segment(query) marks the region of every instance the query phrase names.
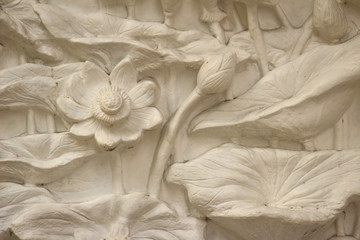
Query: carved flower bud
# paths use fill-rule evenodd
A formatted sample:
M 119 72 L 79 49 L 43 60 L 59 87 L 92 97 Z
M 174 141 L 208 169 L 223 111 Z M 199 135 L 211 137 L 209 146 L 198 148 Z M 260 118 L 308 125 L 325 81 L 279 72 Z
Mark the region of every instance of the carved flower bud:
M 227 53 L 220 56 L 213 56 L 209 58 L 205 61 L 201 67 L 197 76 L 197 86 L 201 93 L 206 94 L 213 94 L 223 92 L 229 88 L 232 82 L 232 79 L 235 72 L 236 60 L 236 53 Z
M 333 42 L 333 43 L 337 42 L 346 34 L 348 25 L 346 16 L 339 1 L 340 0 L 315 0 L 314 4 L 313 19 L 313 27 L 318 33 L 320 37 L 329 42 Z

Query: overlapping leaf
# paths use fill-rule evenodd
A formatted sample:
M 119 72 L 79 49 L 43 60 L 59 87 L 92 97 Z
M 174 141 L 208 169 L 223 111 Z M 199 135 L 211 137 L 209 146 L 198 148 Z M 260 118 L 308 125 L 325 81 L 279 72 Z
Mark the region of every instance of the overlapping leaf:
M 56 6 L 45 4 L 35 4 L 34 9 L 40 16 L 43 23 L 54 37 L 60 38 L 93 37 L 95 36 L 89 32 L 89 31 L 80 24 L 76 18 L 65 11 L 61 8 Z
M 11 183 L 0 183 L 0 235 L 1 239 L 9 239 L 10 234 L 9 229 L 12 221 L 23 211 L 28 208 L 31 208 L 34 204 L 47 203 L 53 203 L 54 201 L 50 193 L 43 189 L 35 187 L 27 186 Z
M 16 1 L 1 0 L 0 3 L 1 8 L 0 11 L 0 26 L 1 24 L 0 34 L 6 37 L 11 36 L 13 40 L 34 57 L 37 57 L 52 61 L 58 61 L 62 59 L 63 53 L 60 47 L 52 40 L 51 40 L 47 30 L 43 25 L 38 15 L 34 11 L 32 6 L 35 1 L 26 1 L 14 0 Z
M 61 8 L 46 4 L 37 4 L 33 7 L 39 15 L 45 26 L 54 37 L 63 41 L 68 52 L 83 61 L 88 60 L 92 61 L 110 72 L 116 63 L 122 59 L 128 54 L 137 56 L 142 55 L 140 61 L 142 66 L 138 66 L 140 70 L 155 68 L 162 64 L 182 63 L 187 65 L 196 66 L 200 66 L 203 57 L 208 54 L 207 49 L 212 48 L 212 54 L 223 53 L 227 51 L 226 46 L 222 45 L 213 37 L 198 31 L 178 31 L 159 23 L 147 23 L 128 20 L 112 16 L 100 14 L 95 16 L 83 18 L 80 16 L 73 16 L 67 11 Z M 251 56 L 240 49 L 230 48 L 237 53 L 239 61 L 247 59 Z M 66 23 L 72 21 L 71 27 Z
M 179 217 L 163 203 L 153 198 L 147 197 L 142 194 L 132 194 L 128 195 L 107 195 L 93 201 L 84 203 L 68 205 L 60 204 L 43 204 L 32 209 L 19 216 L 12 224 L 11 229 L 17 237 L 23 240 L 38 239 L 36 240 L 60 239 L 92 240 L 105 239 L 139 239 L 174 240 L 203 239 L 204 222 L 190 217 Z M 38 228 L 44 224 L 46 224 L 47 228 Z
M 77 64 L 65 64 L 53 68 L 41 65 L 33 64 L 25 64 L 12 68 L 7 69 L 0 71 L 0 109 L 21 108 L 32 108 L 32 107 L 44 109 L 52 112 L 56 112 L 56 98 L 58 94 L 62 89 L 62 83 L 68 80 L 72 74 L 79 72 L 83 63 Z
M 276 136 L 296 140 L 300 140 L 312 137 L 333 126 L 337 122 L 352 103 L 354 98 L 359 91 L 360 83 L 360 69 L 359 65 L 360 57 L 359 37 L 342 45 L 320 47 L 316 50 L 304 55 L 298 59 L 274 70 L 264 77 L 247 92 L 233 101 L 223 103 L 212 109 L 203 113 L 194 120 L 191 127 L 194 132 L 205 129 L 210 129 L 230 135 L 253 135 L 269 137 Z
M 0 72 L 0 108 L 25 107 L 25 106 L 32 107 L 38 107 L 53 111 L 55 109 L 53 96 L 57 86 L 55 81 L 51 77 L 51 68 L 39 65 L 28 64 L 13 68 L 4 70 Z
M 359 151 L 341 151 L 301 152 L 270 149 L 247 149 L 231 144 L 226 144 L 208 152 L 196 159 L 185 163 L 174 164 L 170 168 L 167 179 L 174 183 L 184 185 L 187 189 L 190 202 L 204 214 L 215 221 L 237 233 L 239 237 L 249 240 L 270 239 L 275 240 L 297 239 L 301 239 L 308 233 L 314 230 L 335 217 L 337 213 L 346 206 L 348 200 L 360 194 L 360 188 L 358 181 L 360 174 L 360 158 Z
M 50 182 L 67 175 L 74 169 L 82 165 L 87 157 L 96 153 L 96 147 L 87 142 L 81 141 L 74 138 L 68 133 L 50 134 L 32 135 L 23 137 L 19 137 L 0 141 L 0 181 L 10 181 L 22 183 L 42 184 Z

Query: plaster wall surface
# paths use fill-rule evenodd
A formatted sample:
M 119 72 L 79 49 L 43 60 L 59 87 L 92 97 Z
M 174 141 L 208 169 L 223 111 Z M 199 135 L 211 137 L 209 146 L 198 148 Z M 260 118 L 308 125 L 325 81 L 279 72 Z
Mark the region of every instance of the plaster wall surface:
M 56 0 L 0 0 L 0 240 L 274 240 L 360 240 L 360 2 L 355 0 Z

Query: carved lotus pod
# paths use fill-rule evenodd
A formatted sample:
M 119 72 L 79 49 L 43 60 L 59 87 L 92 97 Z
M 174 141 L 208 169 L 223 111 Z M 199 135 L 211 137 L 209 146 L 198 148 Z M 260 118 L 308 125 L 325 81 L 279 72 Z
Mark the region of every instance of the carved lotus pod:
M 204 62 L 199 71 L 197 78 L 197 85 L 202 94 L 213 94 L 223 92 L 229 88 L 231 84 L 233 76 L 235 72 L 236 60 L 236 55 L 230 52 L 225 54 L 221 56 L 216 55 L 209 58 Z
M 345 35 L 347 30 L 347 25 L 348 27 L 346 16 L 338 0 L 315 0 L 314 4 L 313 19 L 313 25 L 314 29 L 318 32 L 319 36 L 329 42 L 337 42 Z

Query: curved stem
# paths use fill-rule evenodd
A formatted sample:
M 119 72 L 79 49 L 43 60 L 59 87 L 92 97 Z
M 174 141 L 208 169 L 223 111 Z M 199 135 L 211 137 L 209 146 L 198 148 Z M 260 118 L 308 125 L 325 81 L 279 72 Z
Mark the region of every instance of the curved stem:
M 292 27 L 289 23 L 289 22 L 283 11 L 280 7 L 279 4 L 276 4 L 275 6 L 275 10 L 281 22 L 284 27 Z
M 248 20 L 249 30 L 250 34 L 254 41 L 255 47 L 258 56 L 258 62 L 262 76 L 266 75 L 269 71 L 268 64 L 266 47 L 263 35 L 261 30 L 260 29 L 258 17 L 258 5 L 255 3 L 248 3 L 246 4 L 247 8 Z
M 150 172 L 148 184 L 147 189 L 148 189 L 148 193 L 157 197 L 159 196 L 161 184 L 163 177 L 163 175 L 169 159 L 173 153 L 175 139 L 178 133 L 180 128 L 185 121 L 188 116 L 189 116 L 190 112 L 197 103 L 199 103 L 202 98 L 202 96 L 196 87 L 189 96 L 178 109 L 174 116 L 170 121 L 163 131 L 163 135 L 158 146 L 152 165 Z
M 135 14 L 135 0 L 127 0 L 125 1 L 128 14 L 128 17 L 126 18 L 133 20 L 135 20 L 136 19 Z
M 336 227 L 337 235 L 338 237 L 342 237 L 345 236 L 345 228 L 344 223 L 345 219 L 345 215 L 343 212 L 336 220 Z
M 291 61 L 296 59 L 296 58 L 300 56 L 306 44 L 310 38 L 312 34 L 312 19 L 310 18 L 305 24 L 301 34 L 294 47 L 290 56 L 290 59 Z
M 306 139 L 302 142 L 304 150 L 303 148 L 303 150 L 308 151 L 316 151 L 316 147 L 313 139 L 311 138 L 307 139 Z
M 98 8 L 98 10 L 102 11 L 103 9 L 103 7 L 102 0 L 97 0 Z
M 46 119 L 47 125 L 48 134 L 49 133 L 55 133 L 56 131 L 56 126 L 54 117 L 52 113 L 47 113 Z
M 356 215 L 356 219 L 355 226 L 353 231 L 353 235 L 356 239 L 360 239 L 360 207 L 358 203 L 356 206 L 357 210 Z
M 116 194 L 124 194 L 125 192 L 123 182 L 123 177 L 122 164 L 120 154 L 120 152 L 116 151 L 115 151 L 111 153 L 111 157 L 110 161 L 112 172 L 112 185 L 113 193 Z
M 342 118 L 335 124 L 334 129 L 334 149 L 337 150 L 344 150 L 344 119 Z
M 181 0 L 161 0 L 161 3 L 164 15 L 164 24 L 168 26 L 169 27 L 174 27 L 174 17 L 177 11 L 180 9 L 182 2 Z
M 30 134 L 34 134 L 36 133 L 36 129 L 35 114 L 34 109 L 29 109 L 27 112 L 27 132 L 30 136 Z
M 208 22 L 209 28 L 211 32 L 218 40 L 221 44 L 226 45 L 226 39 L 225 32 L 220 23 L 221 22 L 210 22 L 209 24 Z

